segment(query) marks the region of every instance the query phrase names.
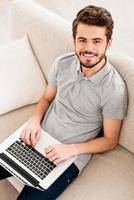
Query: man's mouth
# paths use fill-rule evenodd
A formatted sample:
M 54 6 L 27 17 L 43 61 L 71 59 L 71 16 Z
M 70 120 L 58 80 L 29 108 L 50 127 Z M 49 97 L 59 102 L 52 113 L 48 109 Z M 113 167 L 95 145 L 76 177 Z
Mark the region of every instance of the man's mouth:
M 83 52 L 79 54 L 87 58 L 91 58 L 95 56 L 96 56 L 96 54 L 91 52 Z

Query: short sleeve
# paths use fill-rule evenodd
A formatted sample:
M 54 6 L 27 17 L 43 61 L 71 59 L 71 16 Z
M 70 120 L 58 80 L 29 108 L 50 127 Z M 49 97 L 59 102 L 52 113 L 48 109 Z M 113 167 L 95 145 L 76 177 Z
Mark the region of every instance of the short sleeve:
M 126 85 L 124 85 L 126 84 L 122 85 L 112 92 L 106 97 L 105 102 L 103 105 L 102 110 L 103 116 L 106 117 L 117 119 L 118 119 L 122 120 L 125 116 L 127 110 L 128 98 L 128 94 Z
M 58 59 L 56 59 L 53 63 L 51 68 L 48 73 L 48 83 L 53 85 L 56 86 L 57 86 L 57 82 L 58 70 L 59 69 L 58 64 Z

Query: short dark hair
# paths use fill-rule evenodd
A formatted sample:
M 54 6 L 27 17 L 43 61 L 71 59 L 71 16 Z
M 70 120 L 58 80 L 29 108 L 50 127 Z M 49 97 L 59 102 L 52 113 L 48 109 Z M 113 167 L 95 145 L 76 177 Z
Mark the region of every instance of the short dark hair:
M 107 40 L 111 39 L 111 38 L 113 31 L 114 23 L 111 15 L 109 11 L 104 8 L 96 6 L 90 5 L 88 6 L 86 6 L 86 7 L 79 11 L 74 20 L 72 25 L 73 37 L 75 39 L 77 31 L 77 27 L 79 23 L 82 23 L 88 25 L 94 25 L 102 27 L 106 27 L 106 34 Z

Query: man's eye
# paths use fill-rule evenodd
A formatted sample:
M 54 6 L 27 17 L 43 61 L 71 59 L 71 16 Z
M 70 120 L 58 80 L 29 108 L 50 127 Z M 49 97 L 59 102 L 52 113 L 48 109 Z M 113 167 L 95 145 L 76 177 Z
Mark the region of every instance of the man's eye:
M 102 42 L 100 40 L 96 40 L 95 39 L 94 43 L 98 44 Z
M 87 41 L 80 39 L 79 42 L 84 43 Z

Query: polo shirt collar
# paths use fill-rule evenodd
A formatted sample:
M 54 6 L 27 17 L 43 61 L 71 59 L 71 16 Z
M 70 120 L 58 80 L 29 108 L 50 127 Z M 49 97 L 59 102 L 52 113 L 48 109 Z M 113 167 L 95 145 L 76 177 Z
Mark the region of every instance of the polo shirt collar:
M 98 84 L 96 85 L 100 84 L 101 81 L 110 73 L 111 69 L 111 65 L 108 60 L 108 58 L 105 65 L 105 66 L 97 72 L 91 76 L 89 77 L 85 77 L 83 76 L 83 78 L 92 82 L 95 84 Z M 83 75 L 81 71 L 80 67 L 80 63 L 78 61 L 76 66 L 77 72 L 81 73 Z

